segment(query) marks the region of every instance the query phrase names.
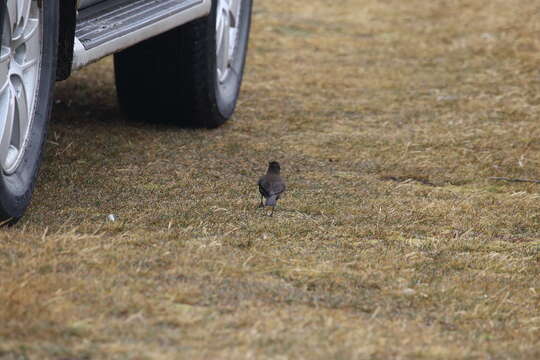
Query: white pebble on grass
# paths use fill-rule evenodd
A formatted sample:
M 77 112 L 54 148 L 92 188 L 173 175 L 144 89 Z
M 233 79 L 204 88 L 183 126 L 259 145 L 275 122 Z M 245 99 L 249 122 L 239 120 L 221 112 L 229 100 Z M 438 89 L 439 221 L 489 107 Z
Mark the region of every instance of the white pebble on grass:
M 416 291 L 414 289 L 410 288 L 406 288 L 402 291 L 403 295 L 410 296 L 415 295 L 416 293 Z

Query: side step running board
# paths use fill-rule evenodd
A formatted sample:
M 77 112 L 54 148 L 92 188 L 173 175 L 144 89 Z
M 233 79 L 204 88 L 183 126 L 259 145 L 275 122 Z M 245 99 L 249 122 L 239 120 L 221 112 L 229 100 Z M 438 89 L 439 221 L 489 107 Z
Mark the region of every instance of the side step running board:
M 206 15 L 210 12 L 211 0 L 108 0 L 79 11 L 75 35 L 73 70 L 78 69 L 89 63 L 97 60 L 107 55 L 117 52 L 139 42 L 164 32 L 195 19 Z

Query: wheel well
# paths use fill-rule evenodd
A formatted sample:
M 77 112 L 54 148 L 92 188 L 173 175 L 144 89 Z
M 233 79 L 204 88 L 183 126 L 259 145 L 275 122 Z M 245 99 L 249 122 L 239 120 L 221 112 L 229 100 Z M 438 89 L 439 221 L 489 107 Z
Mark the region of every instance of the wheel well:
M 59 12 L 60 12 L 58 52 L 57 71 L 57 80 L 65 80 L 70 76 L 71 72 L 73 57 L 74 40 L 75 32 L 77 8 L 77 0 L 59 0 Z

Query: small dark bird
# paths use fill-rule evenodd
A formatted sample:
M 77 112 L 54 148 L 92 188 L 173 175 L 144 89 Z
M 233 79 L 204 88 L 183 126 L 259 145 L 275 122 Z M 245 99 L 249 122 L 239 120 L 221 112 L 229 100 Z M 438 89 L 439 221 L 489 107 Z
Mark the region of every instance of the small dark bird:
M 283 180 L 280 175 L 280 167 L 279 163 L 275 161 L 271 161 L 268 168 L 267 173 L 259 179 L 258 183 L 259 189 L 261 196 L 261 202 L 259 207 L 269 206 L 273 207 L 270 216 L 273 216 L 274 209 L 278 200 L 283 192 L 286 190 L 286 186 Z M 263 198 L 267 199 L 265 203 L 263 203 Z

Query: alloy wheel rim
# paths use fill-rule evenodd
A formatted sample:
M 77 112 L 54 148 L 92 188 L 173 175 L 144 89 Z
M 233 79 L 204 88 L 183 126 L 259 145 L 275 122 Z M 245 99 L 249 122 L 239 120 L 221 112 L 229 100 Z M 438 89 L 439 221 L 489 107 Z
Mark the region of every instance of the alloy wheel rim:
M 5 174 L 11 174 L 16 170 L 23 156 L 27 143 L 30 128 L 33 120 L 34 110 L 39 82 L 39 71 L 42 56 L 41 49 L 43 35 L 41 10 L 37 0 L 7 0 L 3 17 L 3 27 L 0 52 L 0 166 Z
M 232 64 L 235 54 L 237 46 L 240 15 L 241 0 L 218 0 L 216 22 L 216 51 L 217 59 L 216 63 L 217 67 L 218 80 L 220 84 L 224 83 L 232 68 Z

